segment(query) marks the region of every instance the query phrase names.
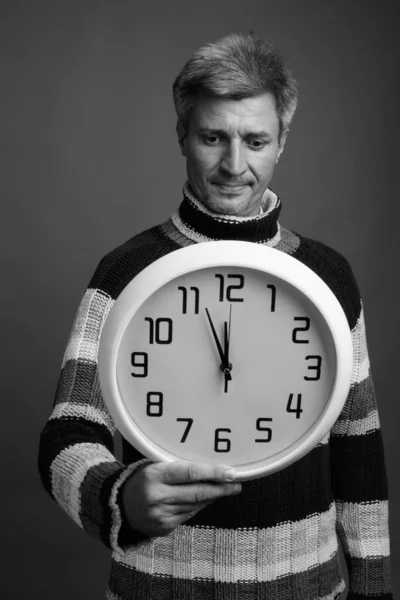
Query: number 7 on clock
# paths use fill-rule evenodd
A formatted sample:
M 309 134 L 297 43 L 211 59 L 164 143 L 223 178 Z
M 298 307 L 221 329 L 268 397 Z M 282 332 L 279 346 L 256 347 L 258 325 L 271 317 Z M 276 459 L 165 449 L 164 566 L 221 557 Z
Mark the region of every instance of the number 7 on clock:
M 182 437 L 180 441 L 180 443 L 184 443 L 186 440 L 193 423 L 193 419 L 191 418 L 177 418 L 176 420 L 179 422 L 186 422 L 187 424 Z

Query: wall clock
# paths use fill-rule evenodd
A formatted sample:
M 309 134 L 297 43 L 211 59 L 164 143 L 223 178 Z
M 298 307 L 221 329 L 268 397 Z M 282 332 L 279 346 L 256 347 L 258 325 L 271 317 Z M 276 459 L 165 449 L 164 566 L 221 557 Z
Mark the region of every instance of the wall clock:
M 155 461 L 186 460 L 233 465 L 239 480 L 254 479 L 280 470 L 302 457 L 321 441 L 338 417 L 350 388 L 352 369 L 352 341 L 348 323 L 339 302 L 325 283 L 312 271 L 296 259 L 270 247 L 242 241 L 217 241 L 200 243 L 174 251 L 148 266 L 129 283 L 117 299 L 106 321 L 101 335 L 98 360 L 100 384 L 104 399 L 116 425 L 126 439 L 144 455 Z

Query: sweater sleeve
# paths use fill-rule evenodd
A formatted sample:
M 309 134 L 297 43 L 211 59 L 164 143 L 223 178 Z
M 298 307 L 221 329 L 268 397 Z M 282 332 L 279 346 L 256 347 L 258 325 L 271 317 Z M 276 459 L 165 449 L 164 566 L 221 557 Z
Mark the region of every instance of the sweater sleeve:
M 354 364 L 351 388 L 344 408 L 338 420 L 331 431 L 331 449 L 332 485 L 337 511 L 337 530 L 343 547 L 349 574 L 349 600 L 358 600 L 370 598 L 386 600 L 392 599 L 391 588 L 389 535 L 388 516 L 388 493 L 383 444 L 381 435 L 378 411 L 368 356 L 363 308 L 361 303 L 359 317 L 352 331 L 354 358 Z
M 99 539 L 109 547 L 119 552 L 123 551 L 121 545 L 132 545 L 143 538 L 130 530 L 121 508 L 119 491 L 130 474 L 147 461 L 140 460 L 127 466 L 118 461 L 114 455 L 114 441 L 115 426 L 103 400 L 99 386 L 97 366 L 98 347 L 102 328 L 114 301 L 110 295 L 94 287 L 88 287 L 78 310 L 63 359 L 61 372 L 52 413 L 40 437 L 38 466 L 44 487 L 51 496 L 72 519 L 87 533 Z

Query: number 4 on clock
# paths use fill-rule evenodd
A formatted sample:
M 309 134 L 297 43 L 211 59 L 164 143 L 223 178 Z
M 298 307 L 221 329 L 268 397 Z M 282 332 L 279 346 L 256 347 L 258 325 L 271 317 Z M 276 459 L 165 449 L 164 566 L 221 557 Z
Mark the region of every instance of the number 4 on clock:
M 293 407 L 293 403 L 294 395 L 295 394 L 291 393 L 288 400 L 286 411 L 289 413 L 295 413 L 297 419 L 300 418 L 300 414 L 304 411 L 301 407 L 302 398 L 302 394 L 297 394 L 297 403 L 295 407 Z

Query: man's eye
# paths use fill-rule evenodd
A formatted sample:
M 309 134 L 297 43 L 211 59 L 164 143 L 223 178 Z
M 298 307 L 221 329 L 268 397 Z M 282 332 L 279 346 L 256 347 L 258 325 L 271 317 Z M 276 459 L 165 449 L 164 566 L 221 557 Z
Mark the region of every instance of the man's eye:
M 249 140 L 249 145 L 254 149 L 262 149 L 265 145 L 267 143 L 261 140 L 257 140 L 253 139 L 254 140 Z
M 218 136 L 212 135 L 208 136 L 204 136 L 203 139 L 204 142 L 210 145 L 215 145 L 218 141 L 219 140 Z

